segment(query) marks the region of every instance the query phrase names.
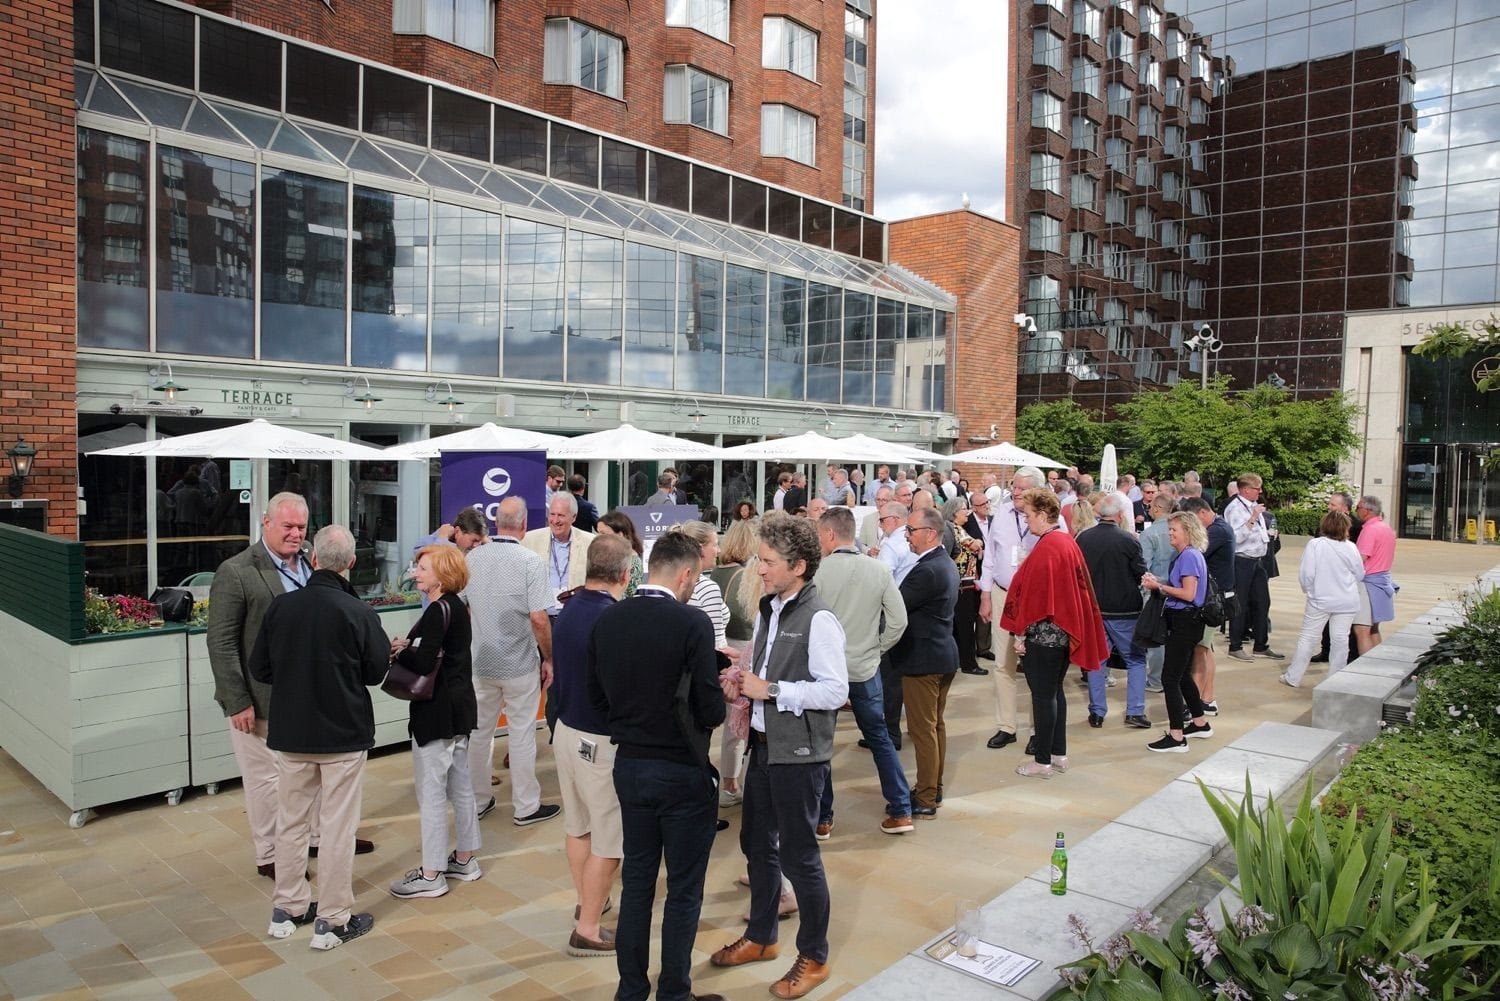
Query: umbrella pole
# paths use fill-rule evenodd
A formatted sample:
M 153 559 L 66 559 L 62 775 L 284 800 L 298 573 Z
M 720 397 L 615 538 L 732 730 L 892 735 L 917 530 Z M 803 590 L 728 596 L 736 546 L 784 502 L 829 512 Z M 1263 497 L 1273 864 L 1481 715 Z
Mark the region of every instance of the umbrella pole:
M 158 586 L 159 561 L 158 556 L 159 527 L 157 523 L 157 460 L 148 454 L 145 458 L 146 526 L 146 587 L 145 596 L 151 595 Z M 155 440 L 156 416 L 148 415 L 147 419 L 146 438 L 148 442 Z

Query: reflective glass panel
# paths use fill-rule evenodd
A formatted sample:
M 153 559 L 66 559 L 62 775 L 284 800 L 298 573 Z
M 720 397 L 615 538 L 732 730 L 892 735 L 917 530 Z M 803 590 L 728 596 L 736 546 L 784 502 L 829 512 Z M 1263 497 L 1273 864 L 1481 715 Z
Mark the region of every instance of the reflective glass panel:
M 624 385 L 664 389 L 671 389 L 672 381 L 675 318 L 675 284 L 676 254 L 670 250 L 634 243 L 626 243 L 626 256 Z
M 621 377 L 623 241 L 574 230 L 569 233 L 567 269 L 567 306 L 568 310 L 567 381 L 619 386 Z
M 422 81 L 366 65 L 364 69 L 363 108 L 363 132 L 422 146 L 428 146 L 428 86 Z
M 551 135 L 550 174 L 553 178 L 592 188 L 598 188 L 599 150 L 599 137 L 595 134 L 571 127 L 553 123 Z
M 760 397 L 764 395 L 766 370 L 766 332 L 767 276 L 763 270 L 729 264 L 727 269 L 726 296 L 724 393 L 734 395 Z
M 495 125 L 494 148 L 494 162 L 499 165 L 544 176 L 547 171 L 547 120 L 508 107 L 496 106 L 494 110 Z
M 906 339 L 902 352 L 902 376 L 905 386 L 906 406 L 911 409 L 932 410 L 931 378 L 933 365 L 937 354 L 933 339 L 933 309 L 912 304 L 907 309 Z
M 793 193 L 773 188 L 769 192 L 769 208 L 768 233 L 790 240 L 801 240 L 801 199 Z
M 646 164 L 646 151 L 638 147 L 605 137 L 602 141 L 602 190 L 608 193 L 622 195 L 644 200 L 645 196 Z
M 432 93 L 432 147 L 442 151 L 481 160 L 487 160 L 491 146 L 489 133 L 490 123 L 490 104 L 480 99 L 435 86 Z
M 101 6 L 99 46 L 101 64 L 136 75 L 191 89 L 194 83 L 194 15 L 188 11 L 144 0 L 113 0 Z
M 504 264 L 506 294 L 503 357 L 503 377 L 561 381 L 563 377 L 562 337 L 563 327 L 563 267 L 564 229 L 507 216 Z
M 807 199 L 803 199 L 802 211 L 803 219 L 803 227 L 802 238 L 804 242 L 822 248 L 832 248 L 832 207 Z
M 74 58 L 80 62 L 95 63 L 94 0 L 73 0 Z
M 732 183 L 733 195 L 733 223 L 747 229 L 763 232 L 766 228 L 766 186 L 740 178 L 734 178 Z
M 200 24 L 200 89 L 208 93 L 278 111 L 281 107 L 281 42 L 274 37 L 205 17 Z
M 730 175 L 694 164 L 692 172 L 692 210 L 694 214 L 727 222 L 730 218 Z
M 809 283 L 807 337 L 807 399 L 811 401 L 837 403 L 840 398 L 841 293 L 837 287 L 818 283 Z
M 162 351 L 249 358 L 253 353 L 254 241 L 253 237 L 255 170 L 254 164 L 162 146 L 158 148 L 158 166 L 156 253 L 157 261 L 156 348 Z
M 261 174 L 261 358 L 338 365 L 345 362 L 345 277 L 347 190 L 346 183 L 292 172 L 266 169 Z
M 433 237 L 431 367 L 436 372 L 495 376 L 498 372 L 500 316 L 501 215 L 439 202 L 434 204 L 434 233 Z
M 429 221 L 427 199 L 356 186 L 354 193 L 353 216 L 354 254 L 352 260 L 353 299 L 351 363 L 356 367 L 426 371 L 427 298 Z
M 353 61 L 294 44 L 288 44 L 286 58 L 286 111 L 291 114 L 350 129 L 358 128 L 359 86 L 359 65 Z
M 801 400 L 804 396 L 804 377 L 806 314 L 806 283 L 800 279 L 773 274 L 771 278 L 769 310 L 767 396 L 774 399 Z
M 858 257 L 861 249 L 862 223 L 859 215 L 839 209 L 835 211 L 834 249 L 842 253 Z
M 77 131 L 77 332 L 80 346 L 148 350 L 147 249 L 148 245 L 147 190 L 149 167 L 146 142 L 82 128 Z
M 651 151 L 648 155 L 649 164 L 648 183 L 648 200 L 656 204 L 684 211 L 689 210 L 689 164 L 685 161 Z
M 899 301 L 881 298 L 877 300 L 875 330 L 875 394 L 873 402 L 875 406 L 898 408 L 903 407 L 902 382 L 896 377 L 901 357 L 905 305 Z
M 947 355 L 952 349 L 952 337 L 955 332 L 952 313 L 942 310 L 936 310 L 934 317 L 934 330 L 933 334 L 934 352 L 932 364 L 932 395 L 931 410 L 942 411 L 947 408 Z
M 844 297 L 843 342 L 843 391 L 842 402 L 847 405 L 872 405 L 874 391 L 875 301 L 872 295 L 847 290 Z
M 679 257 L 678 278 L 677 352 L 674 387 L 678 390 L 721 393 L 721 373 L 723 349 L 723 261 L 685 254 Z

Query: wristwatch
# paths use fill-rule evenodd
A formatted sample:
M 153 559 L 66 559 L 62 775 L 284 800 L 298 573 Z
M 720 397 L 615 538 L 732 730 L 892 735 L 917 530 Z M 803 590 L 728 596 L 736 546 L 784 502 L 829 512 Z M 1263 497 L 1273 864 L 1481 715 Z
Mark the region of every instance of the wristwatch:
M 767 689 L 767 698 L 774 701 L 778 699 L 779 695 L 779 682 L 771 682 Z

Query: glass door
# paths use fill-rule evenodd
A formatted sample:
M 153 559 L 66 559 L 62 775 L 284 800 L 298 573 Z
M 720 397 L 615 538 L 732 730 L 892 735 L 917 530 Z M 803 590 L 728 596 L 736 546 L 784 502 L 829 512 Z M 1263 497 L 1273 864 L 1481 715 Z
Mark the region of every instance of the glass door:
M 1455 541 L 1493 543 L 1497 542 L 1497 509 L 1500 505 L 1500 484 L 1496 482 L 1491 469 L 1488 476 L 1481 462 L 1492 446 L 1481 444 L 1459 444 L 1449 446 L 1451 454 L 1453 513 L 1450 538 Z
M 1402 537 L 1430 539 L 1445 539 L 1446 511 L 1441 497 L 1442 471 L 1447 450 L 1445 446 L 1425 444 L 1404 446 L 1404 475 L 1399 530 Z

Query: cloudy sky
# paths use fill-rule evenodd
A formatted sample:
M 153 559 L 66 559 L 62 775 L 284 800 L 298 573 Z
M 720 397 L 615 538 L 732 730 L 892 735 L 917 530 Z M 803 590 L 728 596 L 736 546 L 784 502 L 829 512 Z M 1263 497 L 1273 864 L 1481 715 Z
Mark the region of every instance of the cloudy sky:
M 1010 0 L 890 0 L 877 6 L 875 214 L 886 221 L 960 208 L 962 193 L 968 192 L 974 210 L 1003 219 L 1005 156 L 1003 109 L 1008 99 L 1004 91 L 1005 21 Z

